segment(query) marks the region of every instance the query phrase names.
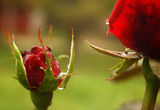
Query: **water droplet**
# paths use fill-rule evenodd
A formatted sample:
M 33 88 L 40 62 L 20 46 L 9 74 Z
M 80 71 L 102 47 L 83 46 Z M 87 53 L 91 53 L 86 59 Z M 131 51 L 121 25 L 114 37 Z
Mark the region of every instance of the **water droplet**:
M 109 25 L 109 20 L 106 20 L 106 25 Z
M 59 77 L 66 75 L 68 74 L 64 72 L 61 72 L 59 75 Z
M 121 56 L 124 56 L 125 58 L 126 54 L 125 52 L 121 54 L 123 55 Z
M 58 90 L 64 90 L 64 87 L 58 87 Z

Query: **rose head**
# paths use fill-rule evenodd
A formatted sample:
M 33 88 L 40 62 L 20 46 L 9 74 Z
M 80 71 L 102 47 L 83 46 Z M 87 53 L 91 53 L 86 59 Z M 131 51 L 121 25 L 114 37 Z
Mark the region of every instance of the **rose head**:
M 46 57 L 45 55 L 42 47 L 34 47 L 30 50 L 32 51 L 26 51 L 22 52 L 22 56 L 24 65 L 26 70 L 26 73 L 30 88 L 35 89 L 40 87 L 40 85 L 43 81 L 45 74 L 43 69 L 42 68 L 46 69 L 47 68 L 46 65 Z M 46 45 L 45 49 L 48 56 L 48 58 L 52 58 L 51 62 L 50 63 L 53 73 L 53 74 L 56 79 L 61 71 L 58 63 L 54 57 L 51 52 L 51 49 L 47 46 Z
M 144 55 L 145 56 L 160 60 L 160 1 L 158 0 L 117 0 L 117 2 L 114 9 L 113 10 L 109 19 L 109 25 L 110 29 L 109 32 L 113 33 L 126 47 L 134 50 Z
M 7 28 L 6 30 L 7 38 L 9 44 L 16 69 L 16 74 L 15 78 L 19 81 L 21 85 L 31 92 L 30 93 L 31 99 L 34 105 L 36 110 L 47 110 L 47 109 L 51 104 L 51 102 L 53 95 L 54 90 L 59 89 L 59 90 L 63 90 L 66 86 L 70 78 L 73 71 L 75 52 L 74 43 L 74 39 L 73 28 L 72 31 L 72 37 L 70 53 L 69 62 L 67 67 L 68 67 L 66 72 L 61 72 L 61 70 L 58 63 L 51 52 L 51 50 L 48 46 L 44 46 L 42 38 L 40 32 L 40 26 L 38 32 L 39 42 L 40 40 L 41 47 L 33 47 L 30 51 L 26 51 L 20 52 L 14 40 L 14 36 L 12 33 L 12 38 L 11 38 Z M 50 42 L 52 48 L 52 26 L 50 26 Z M 60 54 L 61 58 L 65 58 L 67 56 L 65 55 L 61 55 Z
M 57 89 L 57 88 L 61 90 L 66 87 L 67 84 L 73 71 L 74 61 L 75 52 L 74 43 L 74 39 L 73 28 L 72 31 L 72 37 L 70 54 L 68 67 L 66 72 L 61 72 L 61 70 L 59 64 L 56 60 L 51 52 L 51 50 L 48 46 L 44 46 L 40 31 L 40 27 L 39 26 L 38 32 L 39 42 L 40 40 L 41 47 L 33 47 L 30 51 L 26 51 L 20 52 L 14 40 L 14 36 L 10 37 L 10 35 L 8 31 L 8 29 L 6 29 L 7 37 L 8 42 L 11 50 L 12 56 L 15 62 L 16 72 L 16 79 L 27 89 L 31 91 L 34 90 L 37 92 L 41 93 L 45 93 L 52 92 Z M 52 44 L 52 26 L 50 26 L 50 44 Z M 59 58 L 64 58 L 68 58 L 68 56 L 66 57 L 66 55 L 60 55 Z

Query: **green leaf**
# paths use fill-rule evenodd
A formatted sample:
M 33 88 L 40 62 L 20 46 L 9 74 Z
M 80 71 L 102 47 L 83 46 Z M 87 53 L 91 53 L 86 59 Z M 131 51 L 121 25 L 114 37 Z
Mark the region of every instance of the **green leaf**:
M 92 44 L 83 38 L 90 47 L 95 50 L 105 55 L 107 55 L 120 58 L 131 59 L 140 58 L 140 56 L 135 52 L 124 52 L 112 51 L 101 48 Z
M 115 71 L 111 79 L 113 79 L 113 80 L 117 77 L 122 74 L 129 68 L 139 60 L 140 59 L 123 59 L 122 62 L 121 62 L 113 67 L 113 68 L 111 69 Z
M 16 71 L 18 80 L 26 89 L 30 89 L 29 86 L 28 81 L 26 77 L 26 72 L 25 68 L 23 64 L 23 60 L 22 59 L 21 54 L 14 41 L 13 40 L 13 45 L 14 51 L 16 58 Z

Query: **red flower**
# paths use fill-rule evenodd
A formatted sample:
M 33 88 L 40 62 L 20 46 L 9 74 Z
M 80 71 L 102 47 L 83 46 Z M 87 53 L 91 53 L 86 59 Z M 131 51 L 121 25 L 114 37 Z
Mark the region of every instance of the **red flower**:
M 144 55 L 145 56 L 160 60 L 160 0 L 117 0 L 117 2 L 109 19 L 109 25 L 110 29 L 109 32 L 112 32 L 126 47 L 134 50 Z
M 46 69 L 46 57 L 43 51 L 43 48 L 41 47 L 34 47 L 30 50 L 32 51 L 26 51 L 22 52 L 22 56 L 24 65 L 26 69 L 26 72 L 28 80 L 30 87 L 34 89 L 39 88 L 41 84 L 43 81 L 45 73 L 44 72 L 41 68 L 41 67 L 45 69 Z M 52 57 L 51 66 L 54 76 L 57 77 L 61 71 L 58 63 L 54 57 L 53 56 L 51 52 L 51 50 L 47 45 L 45 48 L 48 56 L 49 58 Z M 61 82 L 61 81 L 62 80 L 58 81 Z

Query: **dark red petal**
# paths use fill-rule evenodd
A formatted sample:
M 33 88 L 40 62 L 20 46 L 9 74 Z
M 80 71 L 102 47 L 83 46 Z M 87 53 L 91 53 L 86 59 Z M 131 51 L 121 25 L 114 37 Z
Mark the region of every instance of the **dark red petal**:
M 109 21 L 110 32 L 112 32 L 125 46 L 143 54 L 144 55 L 155 59 L 159 59 L 160 61 L 160 52 L 159 54 L 160 48 L 160 1 L 158 0 L 125 0 L 124 8 L 121 2 L 124 2 L 124 0 L 118 0 L 116 6 L 109 19 L 110 23 Z
M 28 58 L 30 54 L 30 52 L 29 52 L 25 50 L 26 51 L 22 51 L 21 53 L 23 60 L 24 63 Z
M 45 55 L 42 47 L 33 47 L 30 52 L 26 51 L 22 52 L 23 62 L 26 69 L 27 77 L 31 88 L 35 89 L 40 87 L 40 84 L 43 82 L 44 76 L 45 75 L 43 70 L 41 68 L 42 66 L 45 70 L 46 68 L 46 57 Z M 58 63 L 54 57 L 53 56 L 51 52 L 51 50 L 47 45 L 45 48 L 48 56 L 49 58 L 52 57 L 51 66 L 53 71 L 53 75 L 56 77 L 58 77 L 58 76 L 61 71 Z
M 33 55 L 30 55 L 24 64 L 24 67 L 25 65 L 28 80 L 31 87 L 32 88 L 39 88 L 42 81 L 43 81 L 44 77 L 44 72 L 41 68 L 40 70 L 40 67 L 46 68 L 46 67 L 40 59 L 39 57 L 32 54 Z
M 53 56 L 51 52 L 49 51 L 47 51 L 47 54 L 49 58 L 52 56 L 52 61 L 50 62 L 51 64 L 52 70 L 55 77 L 59 77 L 58 76 L 61 71 L 58 63 L 54 57 Z M 46 57 L 44 53 L 42 51 L 39 55 L 41 60 L 44 60 L 42 61 L 46 62 Z
M 39 52 L 43 51 L 43 48 L 41 47 L 34 47 L 31 49 L 31 53 L 34 54 L 38 55 L 39 53 Z
M 53 56 L 52 57 L 51 65 L 53 73 L 55 77 L 59 77 L 58 76 L 60 73 L 61 72 L 59 64 Z
M 116 21 L 116 20 L 120 15 L 123 10 L 125 3 L 126 0 L 117 0 L 117 2 L 115 6 L 109 19 L 109 23 L 111 24 L 115 23 L 113 22 Z M 111 26 L 113 25 L 110 25 L 111 30 L 113 28 Z
M 22 57 L 25 57 L 28 53 L 29 55 L 29 52 L 25 50 L 26 51 L 22 51 L 21 53 Z

